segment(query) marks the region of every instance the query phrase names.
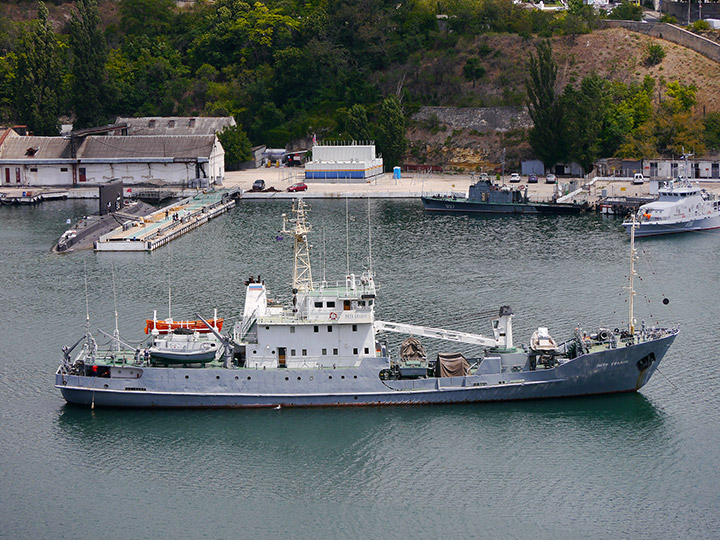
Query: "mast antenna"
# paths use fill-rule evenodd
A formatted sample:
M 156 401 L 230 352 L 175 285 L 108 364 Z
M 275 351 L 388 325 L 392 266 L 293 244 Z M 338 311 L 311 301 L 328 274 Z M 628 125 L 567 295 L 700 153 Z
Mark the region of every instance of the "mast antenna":
M 348 199 L 346 194 L 346 276 L 350 276 L 349 263 L 349 220 Z
M 372 246 L 372 233 L 370 211 L 370 198 L 368 195 L 367 202 L 367 206 L 368 228 L 368 238 L 369 260 L 369 273 L 371 277 L 373 274 L 373 269 Z
M 292 219 L 288 220 L 286 216 L 283 217 L 283 227 L 282 232 L 293 235 L 294 239 L 294 258 L 293 281 L 293 289 L 311 291 L 313 288 L 308 239 L 307 236 L 312 229 L 311 225 L 307 222 L 307 211 L 306 206 L 302 199 L 298 198 L 293 204 L 292 210 L 295 215 Z
M 629 296 L 628 300 L 629 308 L 629 318 L 628 327 L 630 335 L 634 336 L 634 326 L 635 322 L 634 315 L 634 298 L 635 294 L 634 287 L 634 276 L 636 275 L 635 268 L 636 255 L 635 242 L 635 230 L 637 226 L 636 216 L 633 213 L 633 219 L 630 230 L 630 269 L 628 290 Z
M 120 348 L 120 338 L 118 322 L 118 318 L 117 299 L 115 278 L 114 269 L 114 265 L 115 264 L 111 263 L 111 272 L 112 278 L 113 288 L 115 315 L 115 328 L 113 336 L 114 344 L 114 350 L 119 352 Z

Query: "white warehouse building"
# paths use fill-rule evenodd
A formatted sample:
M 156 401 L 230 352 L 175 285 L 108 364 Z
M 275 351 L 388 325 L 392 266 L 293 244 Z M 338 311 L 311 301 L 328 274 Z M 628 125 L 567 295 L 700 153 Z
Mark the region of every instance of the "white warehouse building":
M 103 136 L 88 136 L 78 140 L 69 138 L 21 136 L 11 133 L 0 143 L 0 185 L 9 187 L 42 186 L 74 186 L 103 184 L 112 179 L 120 179 L 127 185 L 158 183 L 181 187 L 195 185 L 199 178 L 210 184 L 222 182 L 224 175 L 224 151 L 216 135 L 135 136 L 131 137 Z
M 312 161 L 305 163 L 305 180 L 339 181 L 344 182 L 361 181 L 379 175 L 383 173 L 383 159 L 376 157 L 375 144 L 360 144 L 354 142 L 346 144 L 315 144 L 312 149 Z

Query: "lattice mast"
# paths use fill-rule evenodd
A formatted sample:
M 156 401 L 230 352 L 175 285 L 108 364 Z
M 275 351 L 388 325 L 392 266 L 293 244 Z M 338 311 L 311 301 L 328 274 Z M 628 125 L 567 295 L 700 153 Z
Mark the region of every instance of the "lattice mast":
M 299 291 L 306 291 L 313 290 L 312 274 L 310 260 L 309 246 L 307 235 L 312 229 L 311 225 L 307 221 L 307 215 L 308 209 L 302 199 L 297 199 L 294 203 L 292 209 L 294 217 L 290 219 L 283 213 L 283 233 L 288 234 L 292 234 L 294 238 L 294 258 L 293 281 L 293 288 Z

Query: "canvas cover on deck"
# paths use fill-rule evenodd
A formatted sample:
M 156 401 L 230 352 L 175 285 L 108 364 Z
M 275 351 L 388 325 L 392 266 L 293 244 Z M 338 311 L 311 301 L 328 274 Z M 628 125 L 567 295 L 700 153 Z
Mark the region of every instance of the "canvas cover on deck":
M 415 338 L 411 337 L 407 339 L 401 344 L 400 355 L 401 360 L 406 362 L 410 360 L 423 361 L 426 359 L 426 353 L 420 341 Z
M 469 364 L 465 357 L 460 353 L 438 353 L 438 364 L 441 377 L 446 377 L 463 376 L 467 374 L 469 370 Z

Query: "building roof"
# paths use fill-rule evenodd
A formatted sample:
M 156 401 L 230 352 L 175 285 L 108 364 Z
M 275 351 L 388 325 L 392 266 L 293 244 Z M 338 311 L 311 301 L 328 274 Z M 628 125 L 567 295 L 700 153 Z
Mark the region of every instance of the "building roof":
M 0 159 L 47 159 L 70 158 L 70 140 L 59 137 L 19 136 L 14 137 L 10 136 L 4 140 L 0 146 Z
M 128 158 L 187 158 L 210 157 L 215 141 L 215 135 L 172 135 L 170 136 L 135 136 L 131 137 L 107 136 L 88 136 L 77 151 L 77 157 L 81 159 Z
M 227 126 L 236 126 L 234 117 L 142 117 L 138 118 L 124 117 L 118 117 L 115 124 L 126 123 L 128 135 L 134 136 L 139 135 L 203 135 L 214 134 L 222 130 Z

